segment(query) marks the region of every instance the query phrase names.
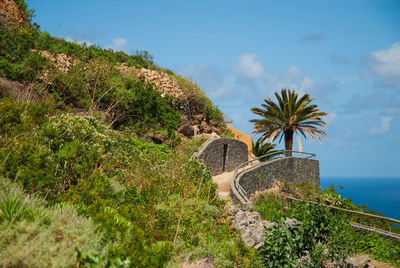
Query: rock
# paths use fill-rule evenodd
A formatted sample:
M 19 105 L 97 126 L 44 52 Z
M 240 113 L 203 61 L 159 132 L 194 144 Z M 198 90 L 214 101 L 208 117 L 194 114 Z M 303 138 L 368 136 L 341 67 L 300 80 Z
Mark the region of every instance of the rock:
M 229 205 L 228 205 L 227 209 L 228 215 L 233 216 L 237 214 L 240 209 L 240 207 L 236 205 L 231 204 Z
M 204 257 L 206 258 L 201 258 L 196 260 L 195 262 L 189 263 L 185 262 L 180 265 L 179 266 L 179 267 L 184 268 L 215 268 L 214 264 L 213 266 L 212 258 L 210 257 Z
M 370 262 L 371 258 L 367 255 L 362 255 L 356 258 L 349 258 L 349 257 L 344 260 L 344 265 L 340 266 L 342 267 L 349 268 L 360 268 L 369 267 L 368 262 Z
M 297 263 L 296 267 L 310 267 L 311 261 L 309 254 L 305 254 L 307 255 L 301 257 L 296 261 L 298 261 L 298 265 Z
M 194 131 L 194 136 L 198 136 L 200 134 L 200 130 L 198 126 L 196 125 L 192 126 L 192 127 Z
M 301 224 L 298 220 L 290 218 L 286 218 L 286 219 L 283 225 L 284 226 L 289 229 L 293 229 L 294 227 L 299 225 Z
M 256 241 L 253 237 L 252 232 L 248 229 L 244 229 L 241 234 L 241 238 L 242 240 L 247 246 L 252 247 L 259 243 Z
M 265 229 L 266 228 L 268 229 L 272 227 L 277 223 L 267 221 L 262 221 L 262 223 Z
M 192 118 L 193 123 L 198 124 L 200 124 L 204 119 L 204 115 L 202 114 L 195 114 L 197 115 L 193 115 Z
M 212 127 L 208 125 L 205 121 L 202 121 L 200 125 L 200 131 L 202 131 L 204 133 L 212 133 L 213 131 Z
M 258 244 L 253 247 L 258 250 L 259 249 L 262 247 L 263 243 L 264 242 L 262 242 L 258 243 Z
M 234 222 L 236 227 L 240 228 L 240 226 L 245 225 L 247 221 L 245 212 L 241 210 L 239 210 L 234 217 Z
M 210 135 L 209 133 L 209 137 L 212 138 L 216 139 L 220 138 L 220 136 L 214 132 L 213 131 Z
M 153 143 L 158 144 L 162 144 L 166 139 L 167 138 L 163 135 L 159 133 L 155 134 L 151 133 L 146 133 L 145 136 L 150 138 L 153 142 Z
M 261 247 L 265 236 L 265 227 L 272 227 L 275 223 L 262 220 L 261 216 L 258 212 L 254 212 L 250 211 L 251 210 L 245 210 L 244 206 L 240 207 L 238 206 L 235 208 L 231 208 L 230 212 L 237 211 L 234 215 L 233 224 L 235 228 L 241 230 L 241 239 L 247 246 L 252 247 L 257 249 Z M 249 207 L 245 208 L 248 209 Z
M 193 127 L 189 125 L 182 125 L 178 130 L 178 132 L 187 137 L 191 137 L 195 135 L 195 131 Z
M 216 134 L 221 135 L 223 132 L 221 129 L 216 126 L 212 126 L 211 129 L 212 127 L 213 132 L 218 133 Z
M 0 28 L 16 27 L 20 27 L 24 25 L 26 22 L 23 15 L 18 6 L 14 1 L 0 1 Z
M 245 211 L 252 211 L 253 206 L 251 202 L 247 202 L 243 204 L 242 209 Z

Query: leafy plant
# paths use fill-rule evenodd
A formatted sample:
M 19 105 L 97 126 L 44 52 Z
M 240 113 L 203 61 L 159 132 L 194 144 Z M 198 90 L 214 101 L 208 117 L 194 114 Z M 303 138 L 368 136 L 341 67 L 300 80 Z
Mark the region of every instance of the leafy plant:
M 265 267 L 292 267 L 299 262 L 297 261 L 296 248 L 296 234 L 297 228 L 289 229 L 283 225 L 285 221 L 285 217 L 280 219 L 279 223 L 270 228 L 265 230 L 267 234 L 263 244 L 260 251 L 260 255 L 263 263 Z
M 316 205 L 294 202 L 289 203 L 287 209 L 284 208 L 284 204 L 283 197 L 271 194 L 264 194 L 260 196 L 254 209 L 259 212 L 264 219 L 280 222 L 278 217 L 286 217 L 298 219 L 301 223 L 292 239 L 296 242 L 294 248 L 290 252 L 295 251 L 295 258 L 302 261 L 300 265 L 310 265 L 313 267 L 321 267 L 326 260 L 333 261 L 342 260 L 350 254 L 358 252 L 366 253 L 379 260 L 399 264 L 399 252 L 400 248 L 397 243 L 383 238 L 376 233 L 365 235 L 355 231 L 351 228 L 351 224 L 353 217 L 337 211 L 331 211 L 327 208 L 322 206 L 323 203 L 330 204 L 334 203 L 338 206 L 344 207 L 355 210 L 359 208 L 349 200 L 341 198 L 335 191 L 335 187 L 333 186 L 321 192 L 308 185 L 302 184 L 294 184 L 286 182 L 282 186 L 282 191 L 286 194 L 291 194 L 296 193 L 303 198 L 322 203 Z M 285 260 L 278 259 L 283 262 L 290 262 L 294 257 L 287 255 Z M 278 254 L 274 257 L 266 253 L 267 258 L 277 258 Z M 282 235 L 285 242 L 287 239 L 287 233 Z M 285 258 L 282 254 L 279 258 Z
M 273 149 L 277 146 L 274 144 L 268 143 L 264 143 L 263 144 L 262 137 L 255 142 L 257 143 L 253 143 L 252 151 L 255 156 L 258 157 L 264 156 L 268 154 L 272 154 L 269 156 L 267 156 L 260 159 L 261 162 L 267 161 L 275 157 L 278 152 L 279 151 Z
M 83 217 L 78 216 L 74 208 L 65 206 L 49 206 L 45 200 L 36 196 L 25 194 L 22 190 L 20 186 L 5 178 L 0 178 L 0 265 L 10 267 L 24 267 L 28 266 L 35 267 L 54 267 L 58 266 L 71 267 L 76 264 L 77 260 L 74 247 L 79 248 L 85 254 L 100 254 L 107 257 L 108 246 L 101 243 L 102 235 L 96 231 L 96 228 L 91 221 Z
M 262 218 L 269 221 L 279 222 L 279 221 L 284 215 L 284 209 L 285 203 L 283 199 L 279 196 L 271 193 L 272 194 L 264 194 L 259 197 L 255 206 L 254 209 L 261 214 Z

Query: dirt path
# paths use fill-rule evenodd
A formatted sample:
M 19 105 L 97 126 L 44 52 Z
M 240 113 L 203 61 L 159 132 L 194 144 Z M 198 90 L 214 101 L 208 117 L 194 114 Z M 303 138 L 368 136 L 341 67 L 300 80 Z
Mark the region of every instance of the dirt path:
M 230 184 L 233 178 L 233 173 L 235 172 L 231 171 L 233 172 L 226 172 L 213 177 L 213 181 L 217 183 L 218 185 L 218 187 L 216 191 L 220 198 L 225 199 L 227 199 L 229 196 L 230 188 Z

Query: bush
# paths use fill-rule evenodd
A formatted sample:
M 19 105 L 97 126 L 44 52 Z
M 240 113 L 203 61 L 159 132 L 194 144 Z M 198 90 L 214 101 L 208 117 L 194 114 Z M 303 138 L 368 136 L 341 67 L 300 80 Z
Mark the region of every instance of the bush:
M 362 234 L 358 233 L 354 233 L 352 241 L 354 241 L 354 247 L 356 252 L 361 252 L 365 253 L 370 254 L 370 256 L 378 260 L 383 261 L 394 263 L 400 266 L 400 244 L 397 242 L 383 238 L 379 234 L 375 233 L 371 233 L 367 235 Z
M 194 257 L 215 256 L 217 266 L 235 265 L 252 261 L 255 255 L 242 246 L 237 236 L 230 226 L 227 217 L 220 212 L 222 202 L 217 199 L 215 192 L 216 187 L 209 172 L 198 160 L 190 158 L 197 142 L 180 143 L 172 151 L 168 146 L 148 143 L 121 132 L 116 132 L 107 124 L 102 123 L 92 117 L 86 117 L 69 114 L 62 114 L 46 119 L 46 109 L 39 105 L 14 102 L 10 99 L 5 99 L 0 104 L 0 110 L 6 111 L 1 118 L 3 123 L 0 138 L 0 175 L 20 183 L 27 192 L 35 192 L 47 198 L 48 202 L 53 205 L 67 206 L 72 204 L 80 214 L 90 219 L 103 234 L 103 243 L 108 247 L 108 254 L 96 253 L 90 254 L 85 251 L 76 251 L 78 262 L 84 265 L 99 265 L 129 263 L 132 267 L 165 266 L 173 257 L 176 262 L 182 261 L 178 256 L 192 255 Z M 29 210 L 17 210 L 22 213 L 7 214 L 24 222 L 28 221 Z M 20 207 L 12 199 L 5 207 Z
M 119 103 L 115 109 L 115 111 L 120 117 L 115 120 L 114 127 L 119 128 L 123 128 L 132 126 L 139 134 L 143 134 L 151 129 L 166 129 L 171 136 L 180 125 L 180 114 L 172 107 L 168 98 L 162 98 L 159 92 L 153 90 L 152 84 L 147 84 L 143 81 L 136 81 L 131 79 L 126 82 L 123 88 L 120 88 L 113 94 L 109 97 Z
M 95 227 L 90 220 L 80 216 L 78 216 L 74 208 L 69 206 L 63 206 L 49 207 L 43 199 L 30 195 L 24 194 L 20 187 L 4 178 L 0 178 L 0 265 L 4 266 L 21 267 L 75 267 L 78 260 L 76 250 L 77 247 L 85 255 L 90 253 L 103 255 L 107 255 L 107 247 L 101 243 L 102 235 L 95 231 Z
M 297 194 L 303 198 L 322 203 L 317 205 L 312 205 L 308 203 L 299 203 L 295 202 L 289 203 L 288 208 L 284 209 L 284 203 L 282 196 L 271 194 L 265 194 L 260 196 L 255 207 L 256 211 L 260 212 L 263 219 L 271 220 L 279 223 L 279 217 L 284 217 L 295 218 L 301 222 L 301 226 L 296 227 L 294 231 L 282 231 L 284 227 L 276 226 L 272 230 L 272 238 L 267 236 L 262 256 L 265 262 L 269 261 L 284 264 L 292 263 L 293 260 L 298 260 L 307 261 L 313 267 L 320 267 L 326 260 L 341 260 L 351 253 L 356 253 L 361 252 L 369 254 L 374 258 L 379 260 L 399 264 L 400 246 L 395 242 L 385 239 L 374 233 L 367 235 L 362 234 L 355 231 L 351 228 L 351 223 L 353 218 L 337 211 L 333 214 L 328 208 L 322 206 L 323 203 L 333 204 L 355 210 L 359 207 L 352 204 L 350 200 L 341 198 L 335 191 L 335 187 L 333 186 L 321 192 L 308 185 L 292 184 L 287 182 L 282 185 L 282 191 L 286 194 Z M 286 243 L 288 247 L 281 251 L 273 247 L 274 239 Z M 290 242 L 292 239 L 295 243 Z
M 283 199 L 279 196 L 275 194 L 262 194 L 258 199 L 254 208 L 255 210 L 256 211 L 260 213 L 263 219 L 270 221 L 279 222 L 279 221 L 284 215 L 284 209 L 285 203 Z
M 274 144 L 272 144 L 267 142 L 263 144 L 263 138 L 261 137 L 255 142 L 257 143 L 253 143 L 252 151 L 255 156 L 258 157 L 264 156 L 268 154 L 272 154 L 269 156 L 267 156 L 260 159 L 260 161 L 264 162 L 270 160 L 276 156 L 278 152 L 279 151 L 273 149 L 277 146 Z
M 21 29 L 0 29 L 0 75 L 9 79 L 24 82 L 22 81 L 27 81 L 31 82 L 43 73 L 45 66 L 49 64 L 47 60 L 32 50 L 34 47 L 34 41 L 37 37 L 37 31 L 27 28 L 23 28 Z
M 261 254 L 264 264 L 269 267 L 289 267 L 294 264 L 303 266 L 318 267 L 323 267 L 326 261 L 330 261 L 343 260 L 350 252 L 349 248 L 345 246 L 347 243 L 343 234 L 349 234 L 351 228 L 346 218 L 340 215 L 334 216 L 326 209 L 319 205 L 308 205 L 295 207 L 289 212 L 289 216 L 295 216 L 302 223 L 291 227 L 282 226 L 285 221 L 285 217 L 281 218 L 278 225 L 273 226 L 271 230 L 266 230 L 268 233 L 261 250 Z

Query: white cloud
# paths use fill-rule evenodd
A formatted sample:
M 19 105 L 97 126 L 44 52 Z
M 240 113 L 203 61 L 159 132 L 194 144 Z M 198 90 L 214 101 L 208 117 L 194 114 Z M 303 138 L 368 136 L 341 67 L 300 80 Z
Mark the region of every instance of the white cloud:
M 311 89 L 315 88 L 315 82 L 296 66 L 290 66 L 287 71 L 286 75 L 277 77 L 274 80 L 270 81 L 271 86 L 273 86 L 275 90 L 279 90 L 283 88 L 294 90 L 300 94 L 310 93 Z
M 392 117 L 387 116 L 384 116 L 380 117 L 380 122 L 379 126 L 375 126 L 371 127 L 369 131 L 371 135 L 372 134 L 375 135 L 387 133 L 390 129 L 390 124 L 392 120 Z
M 128 47 L 128 41 L 124 38 L 117 38 L 112 40 L 112 44 L 106 47 L 106 48 L 110 48 L 117 51 L 125 51 Z
M 81 45 L 86 44 L 87 46 L 91 46 L 95 44 L 94 43 L 86 40 L 82 40 L 71 35 L 69 35 L 64 39 L 69 42 L 73 42 Z
M 370 53 L 367 63 L 370 69 L 370 73 L 374 75 L 381 80 L 384 84 L 400 88 L 400 42 L 396 42 L 389 48 L 376 51 Z
M 257 56 L 256 54 L 241 54 L 235 69 L 239 74 L 238 80 L 242 85 L 251 88 L 259 88 L 250 92 L 254 95 L 260 93 L 264 94 L 267 92 L 272 93 L 273 91 L 277 91 L 283 88 L 294 90 L 300 94 L 309 93 L 317 88 L 317 86 L 313 79 L 309 77 L 298 67 L 293 65 L 288 68 L 285 74 L 277 74 L 266 70 L 262 64 L 256 60 Z M 244 78 L 246 79 L 241 79 L 240 75 Z
M 239 61 L 236 67 L 236 69 L 238 72 L 251 79 L 256 79 L 261 78 L 265 75 L 265 71 L 263 65 L 260 63 L 256 61 L 256 54 L 243 54 L 239 57 Z
M 395 42 L 389 49 L 385 49 L 377 51 L 371 53 L 372 57 L 375 59 L 375 63 L 371 66 L 374 72 L 378 75 L 386 77 L 400 77 L 400 42 Z

